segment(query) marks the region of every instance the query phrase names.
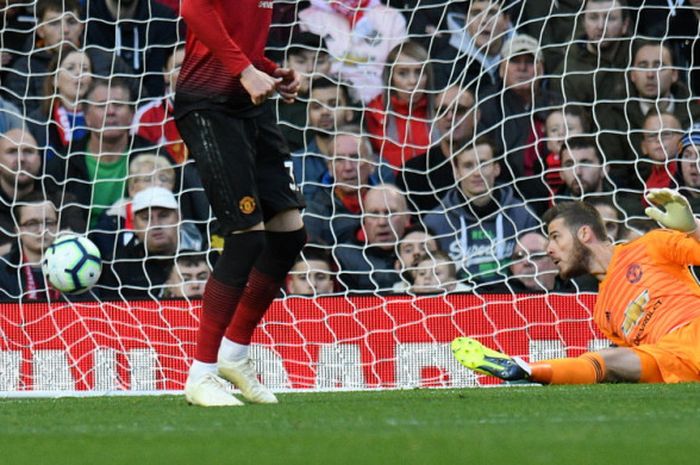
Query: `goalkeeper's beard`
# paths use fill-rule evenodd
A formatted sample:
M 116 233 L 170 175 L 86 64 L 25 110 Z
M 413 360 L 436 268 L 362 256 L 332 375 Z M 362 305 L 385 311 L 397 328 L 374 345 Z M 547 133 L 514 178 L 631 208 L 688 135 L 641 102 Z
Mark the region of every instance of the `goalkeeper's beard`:
M 589 265 L 592 255 L 590 249 L 586 248 L 574 235 L 573 240 L 573 246 L 571 254 L 568 261 L 570 266 L 567 270 L 561 269 L 560 270 L 559 274 L 562 279 L 566 280 L 584 275 L 589 273 Z

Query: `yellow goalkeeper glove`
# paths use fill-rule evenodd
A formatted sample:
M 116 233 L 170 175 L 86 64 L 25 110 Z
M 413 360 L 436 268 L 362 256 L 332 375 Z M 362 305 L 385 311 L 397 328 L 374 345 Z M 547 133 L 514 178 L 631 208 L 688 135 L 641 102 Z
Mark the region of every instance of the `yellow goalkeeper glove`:
M 695 218 L 687 199 L 676 191 L 666 188 L 660 189 L 652 189 L 646 194 L 646 198 L 650 205 L 663 207 L 665 211 L 655 207 L 651 206 L 645 209 L 645 214 L 659 223 L 668 228 L 684 232 L 693 232 L 697 229 Z

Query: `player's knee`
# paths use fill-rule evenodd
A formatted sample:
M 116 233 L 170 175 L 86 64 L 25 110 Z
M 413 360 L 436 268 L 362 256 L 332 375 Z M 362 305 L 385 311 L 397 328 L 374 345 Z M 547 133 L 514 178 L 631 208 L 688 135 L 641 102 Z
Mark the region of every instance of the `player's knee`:
M 291 268 L 296 258 L 306 243 L 306 232 L 303 227 L 294 231 L 284 232 L 266 232 L 266 246 L 256 266 L 262 271 L 272 276 L 284 277 Z
M 641 363 L 639 357 L 632 350 L 625 348 L 613 348 L 600 351 L 600 354 L 603 358 L 605 362 L 605 370 L 606 372 L 605 381 L 610 382 L 639 382 L 641 373 Z
M 300 211 L 296 208 L 289 209 L 279 212 L 265 223 L 265 230 L 275 232 L 286 232 L 295 231 L 303 227 L 303 222 Z

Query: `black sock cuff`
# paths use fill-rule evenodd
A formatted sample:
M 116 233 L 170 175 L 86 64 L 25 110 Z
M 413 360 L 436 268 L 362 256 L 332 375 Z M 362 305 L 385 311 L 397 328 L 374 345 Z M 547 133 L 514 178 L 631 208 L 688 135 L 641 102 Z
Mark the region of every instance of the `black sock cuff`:
M 288 273 L 305 244 L 307 235 L 305 229 L 302 228 L 298 230 L 287 232 L 266 232 L 266 244 L 264 249 L 255 265 L 258 270 L 276 279 L 283 279 Z
M 258 259 L 265 247 L 266 239 L 265 231 L 261 230 L 256 230 L 243 233 L 239 233 L 230 235 L 225 238 L 223 251 L 216 264 L 212 273 L 215 278 L 222 283 L 229 286 L 239 288 L 245 287 L 251 269 Z

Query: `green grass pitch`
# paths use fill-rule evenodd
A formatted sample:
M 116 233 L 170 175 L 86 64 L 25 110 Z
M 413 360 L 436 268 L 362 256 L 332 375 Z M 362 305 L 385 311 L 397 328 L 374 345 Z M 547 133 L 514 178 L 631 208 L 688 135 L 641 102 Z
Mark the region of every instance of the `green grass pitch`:
M 700 384 L 664 386 L 650 385 L 610 385 L 563 387 L 523 387 L 500 389 L 430 390 L 286 394 L 280 396 L 280 405 L 251 405 L 233 408 L 207 409 L 187 406 L 181 396 L 38 399 L 0 399 L 0 465 L 159 464 L 168 465 L 269 464 L 563 464 L 700 464 Z

